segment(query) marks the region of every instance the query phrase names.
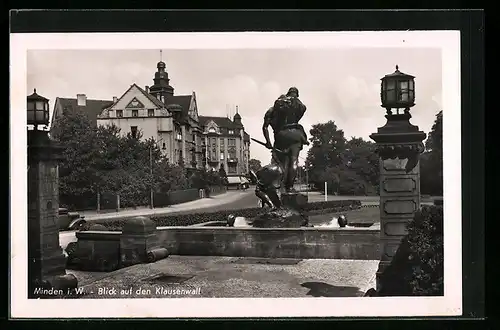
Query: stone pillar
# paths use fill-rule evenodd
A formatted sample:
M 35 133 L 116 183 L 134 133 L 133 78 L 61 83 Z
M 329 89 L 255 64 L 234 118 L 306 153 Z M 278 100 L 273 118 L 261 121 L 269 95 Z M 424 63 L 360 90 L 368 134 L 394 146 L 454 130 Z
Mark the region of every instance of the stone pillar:
M 156 234 L 156 226 L 154 222 L 148 218 L 143 216 L 139 216 L 127 220 L 122 229 L 122 234 L 120 240 L 121 265 L 125 267 L 141 263 L 156 261 L 169 255 L 166 249 L 160 247 Z
M 387 121 L 385 126 L 379 128 L 377 132 L 369 136 L 377 143 L 377 152 L 380 158 L 380 234 L 382 255 L 377 273 L 377 291 L 380 291 L 380 276 L 390 263 L 407 231 L 406 227 L 408 222 L 413 218 L 415 213 L 420 207 L 420 179 L 419 158 L 424 149 L 423 141 L 427 135 L 409 122 L 411 116 L 408 112 L 404 114 L 386 115 Z
M 66 259 L 60 246 L 59 237 L 58 209 L 59 209 L 58 162 L 60 155 L 60 149 L 49 138 L 46 131 L 28 131 L 28 298 L 36 298 L 35 289 L 52 288 L 66 292 L 77 287 L 77 279 L 72 275 L 66 275 Z

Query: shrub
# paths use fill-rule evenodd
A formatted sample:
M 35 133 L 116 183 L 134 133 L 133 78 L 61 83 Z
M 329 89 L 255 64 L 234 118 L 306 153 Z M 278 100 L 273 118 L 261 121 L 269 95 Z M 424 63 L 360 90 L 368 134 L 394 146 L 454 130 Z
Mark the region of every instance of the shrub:
M 402 241 L 391 263 L 384 271 L 380 279 L 381 283 L 381 290 L 378 295 L 385 296 L 438 296 L 444 294 L 443 277 L 444 268 L 443 265 L 444 260 L 443 255 L 443 208 L 440 206 L 423 206 L 415 215 L 414 219 L 408 224 L 408 233 Z
M 177 214 L 161 216 L 154 216 L 150 218 L 160 227 L 163 226 L 187 226 L 205 222 L 226 220 L 229 215 L 232 214 L 243 217 L 250 218 L 255 217 L 262 212 L 262 208 L 254 207 L 256 208 L 250 208 L 234 210 L 226 210 L 214 212 L 203 212 L 187 214 Z M 304 207 L 303 212 L 307 214 L 331 213 L 345 211 L 352 209 L 359 208 L 362 203 L 358 200 L 345 200 L 341 201 L 333 201 L 309 203 Z M 121 230 L 122 226 L 126 220 L 126 218 L 120 218 L 122 219 L 104 220 L 98 220 L 97 222 L 104 225 L 110 230 Z

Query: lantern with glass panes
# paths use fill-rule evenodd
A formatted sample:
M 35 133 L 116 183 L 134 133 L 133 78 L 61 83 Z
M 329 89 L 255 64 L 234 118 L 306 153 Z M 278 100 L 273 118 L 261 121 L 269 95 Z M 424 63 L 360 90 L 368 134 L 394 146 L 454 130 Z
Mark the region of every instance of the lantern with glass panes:
M 400 72 L 397 64 L 396 67 L 396 71 L 381 78 L 381 97 L 382 107 L 386 109 L 387 115 L 391 116 L 393 114 L 391 109 L 396 109 L 396 114 L 399 114 L 399 110 L 403 109 L 405 114 L 409 114 L 409 109 L 415 105 L 414 76 L 413 76 Z
M 34 93 L 28 96 L 27 97 L 27 124 L 33 126 L 36 131 L 39 125 L 43 125 L 43 126 L 47 127 L 49 123 L 49 100 L 41 96 L 36 93 L 36 89 L 34 89 Z

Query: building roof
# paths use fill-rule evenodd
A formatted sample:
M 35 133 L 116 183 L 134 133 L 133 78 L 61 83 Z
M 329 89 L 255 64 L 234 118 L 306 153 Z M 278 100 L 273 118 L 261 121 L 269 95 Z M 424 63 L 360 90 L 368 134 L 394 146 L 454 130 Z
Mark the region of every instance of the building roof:
M 204 116 L 199 116 L 199 120 L 200 126 L 206 126 L 210 121 L 214 121 L 215 122 L 217 126 L 225 128 L 236 128 L 236 126 L 233 121 L 226 117 L 222 117 Z
M 108 107 L 112 105 L 114 101 L 102 100 L 98 100 L 86 99 L 86 106 L 78 106 L 77 99 L 69 98 L 57 98 L 56 101 L 58 100 L 64 112 L 65 111 L 80 111 L 86 114 L 91 121 L 94 126 L 97 126 L 97 116 L 101 113 L 103 109 Z
M 159 100 L 155 97 L 148 93 L 143 89 L 141 87 L 134 83 L 131 87 L 136 86 L 147 98 L 157 106 L 161 108 L 165 107 L 164 106 L 164 104 Z M 125 92 L 124 95 L 126 94 Z
M 182 117 L 187 117 L 189 113 L 189 109 L 191 102 L 192 95 L 176 95 L 174 96 L 170 96 L 166 97 L 165 101 L 165 105 L 167 106 L 173 104 L 177 104 L 181 106 L 182 108 Z
M 250 141 L 250 137 L 248 133 L 244 131 L 244 141 L 248 141 L 249 142 Z

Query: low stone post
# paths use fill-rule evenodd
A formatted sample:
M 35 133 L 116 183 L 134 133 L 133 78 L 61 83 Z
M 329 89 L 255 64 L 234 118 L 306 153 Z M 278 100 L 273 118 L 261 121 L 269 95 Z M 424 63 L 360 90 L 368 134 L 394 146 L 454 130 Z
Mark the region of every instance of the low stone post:
M 121 265 L 124 267 L 142 263 L 153 262 L 168 257 L 168 251 L 161 247 L 157 239 L 155 222 L 148 218 L 143 216 L 139 216 L 127 220 L 123 226 L 120 242 Z
M 77 241 L 69 244 L 66 249 L 68 256 L 68 267 L 74 269 L 89 271 L 108 272 L 116 270 L 120 268 L 120 233 L 109 231 L 104 225 L 98 224 L 93 224 L 88 231 L 81 231 L 76 233 Z

